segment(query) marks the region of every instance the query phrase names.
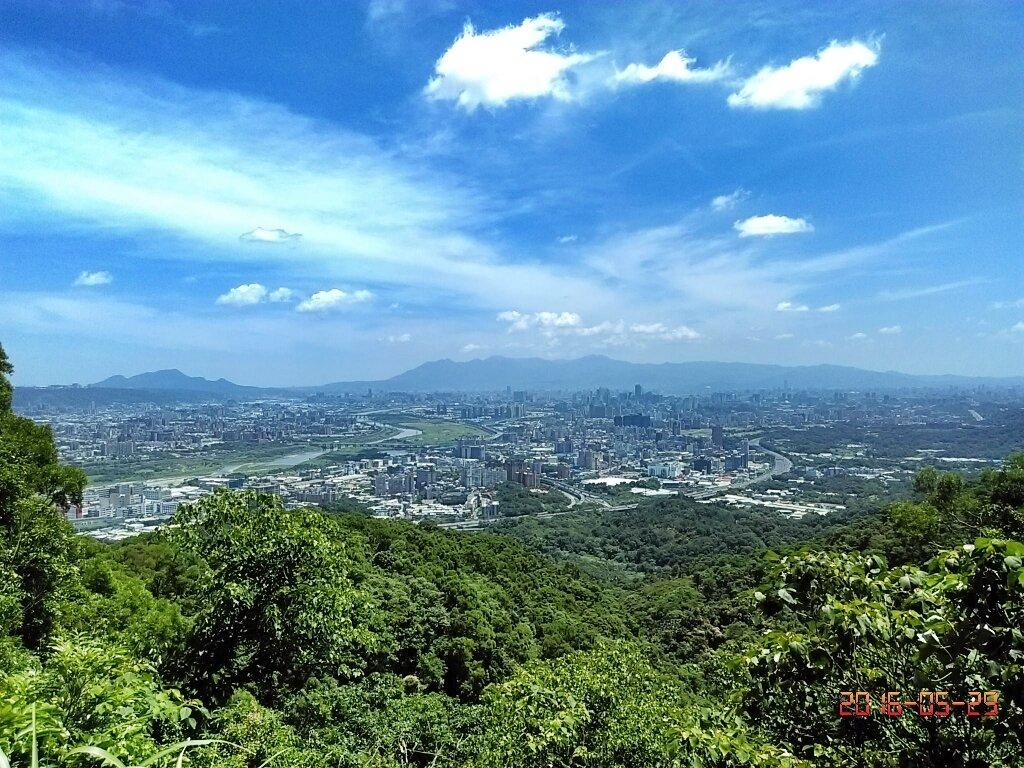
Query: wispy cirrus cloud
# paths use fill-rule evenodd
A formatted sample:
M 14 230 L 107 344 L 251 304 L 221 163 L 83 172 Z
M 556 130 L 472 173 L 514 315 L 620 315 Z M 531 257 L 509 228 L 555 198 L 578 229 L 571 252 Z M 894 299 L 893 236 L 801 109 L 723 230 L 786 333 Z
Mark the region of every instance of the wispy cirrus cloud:
M 27 218 L 53 221 L 55 215 L 97 232 L 136 235 L 141 248 L 176 240 L 176 258 L 298 267 L 338 282 L 372 281 L 386 288 L 455 294 L 466 304 L 488 307 L 539 301 L 555 293 L 566 271 L 508 255 L 476 231 L 494 220 L 497 206 L 489 193 L 380 146 L 366 136 L 301 117 L 277 105 L 227 93 L 195 90 L 150 77 L 118 75 L 100 68 L 84 69 L 7 51 L 0 54 L 0 202 Z M 610 301 L 613 292 L 576 272 L 578 291 L 589 301 Z M 296 242 L 300 232 L 302 248 L 252 247 Z M 253 222 L 273 222 L 275 227 L 253 227 Z
M 886 289 L 878 292 L 878 298 L 884 301 L 899 301 L 913 299 L 959 290 L 964 288 L 981 284 L 987 281 L 980 278 L 973 278 L 964 280 L 953 281 L 941 284 L 921 286 L 914 286 L 898 289 Z
M 712 209 L 716 211 L 723 211 L 732 209 L 739 203 L 750 196 L 750 192 L 744 189 L 740 188 L 731 193 L 717 196 L 712 199 L 711 204 Z

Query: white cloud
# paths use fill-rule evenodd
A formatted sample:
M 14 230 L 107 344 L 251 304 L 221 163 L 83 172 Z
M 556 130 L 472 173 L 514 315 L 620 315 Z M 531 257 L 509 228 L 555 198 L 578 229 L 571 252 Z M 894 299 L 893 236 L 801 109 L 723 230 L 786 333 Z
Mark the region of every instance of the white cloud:
M 290 242 L 296 242 L 302 238 L 301 233 L 290 233 L 283 229 L 278 228 L 272 229 L 258 227 L 250 231 L 246 232 L 239 236 L 240 241 L 249 242 L 276 244 Z
M 239 285 L 229 290 L 229 291 L 219 296 L 216 300 L 216 304 L 220 305 L 237 306 L 249 306 L 258 304 L 266 300 L 268 295 L 267 288 L 261 284 L 257 283 Z
M 369 301 L 373 295 L 370 291 L 360 290 L 349 292 L 336 288 L 315 292 L 311 296 L 299 303 L 296 309 L 300 312 L 326 312 L 347 305 Z
M 838 302 L 833 304 L 827 305 L 817 308 L 816 312 L 826 313 L 830 313 L 838 311 L 842 307 Z
M 258 282 L 236 286 L 217 298 L 215 303 L 219 305 L 238 306 L 250 306 L 266 302 L 278 303 L 292 301 L 295 297 L 295 292 L 285 287 L 280 287 L 271 291 Z
M 578 236 L 574 234 L 561 236 L 557 238 L 557 242 L 561 244 L 567 244 L 576 242 L 578 240 Z
M 32 227 L 43 222 L 72 222 L 79 228 L 131 238 L 153 258 L 268 265 L 319 276 L 333 285 L 375 283 L 430 296 L 458 297 L 465 305 L 490 311 L 537 301 L 561 300 L 563 280 L 572 278 L 581 307 L 608 303 L 617 293 L 572 264 L 550 265 L 521 259 L 497 241 L 481 235 L 481 223 L 495 220 L 502 192 L 482 190 L 451 172 L 440 173 L 414 148 L 384 148 L 370 137 L 290 112 L 281 106 L 230 93 L 195 90 L 136 73 L 122 76 L 110 69 L 82 68 L 0 49 L 0 210 Z M 257 223 L 278 223 L 303 238 L 276 244 L 238 240 Z
M 1018 308 L 1024 308 L 1024 298 L 1007 301 L 998 301 L 994 302 L 990 305 L 991 309 L 996 310 Z
M 407 11 L 406 0 L 370 0 L 367 6 L 367 17 L 370 22 L 376 22 L 391 17 L 403 14 Z
M 850 340 L 863 340 L 868 338 L 868 334 L 861 332 L 857 332 L 847 337 Z
M 539 47 L 552 36 L 557 36 L 564 28 L 564 22 L 550 13 L 523 20 L 520 25 L 479 33 L 467 21 L 462 33 L 435 64 L 435 75 L 426 86 L 425 93 L 431 99 L 453 100 L 466 109 L 472 111 L 481 105 L 504 106 L 511 100 L 544 97 L 566 100 L 570 98 L 569 82 L 565 74 L 574 67 L 592 60 L 594 55 L 569 52 L 563 53 Z
M 790 340 L 794 338 L 794 333 L 782 333 L 775 336 L 775 340 Z
M 412 335 L 409 333 L 402 333 L 400 334 L 390 335 L 386 336 L 383 340 L 389 343 L 395 344 L 398 343 L 407 343 L 412 341 Z
M 522 313 L 516 310 L 506 310 L 497 315 L 497 320 L 509 323 L 509 332 L 526 330 L 532 327 L 551 328 L 561 328 L 578 326 L 582 319 L 578 314 L 570 312 L 558 312 L 544 311 L 533 313 Z
M 635 334 L 655 336 L 667 341 L 686 340 L 695 340 L 701 337 L 701 334 L 688 326 L 682 325 L 674 327 L 669 327 L 662 323 L 641 324 L 634 324 L 629 327 L 630 331 Z
M 892 325 L 890 326 L 885 326 L 878 329 L 878 334 L 889 335 L 896 335 L 902 333 L 902 327 L 899 325 Z
M 666 340 L 695 340 L 701 337 L 701 334 L 689 327 L 684 325 L 680 325 L 670 329 L 660 336 Z
M 1018 322 L 1010 328 L 1011 332 L 1018 333 L 1024 333 L 1024 321 Z
M 74 286 L 90 287 L 105 285 L 110 284 L 113 279 L 110 273 L 105 271 L 82 271 L 74 281 Z
M 801 57 L 782 67 L 765 67 L 743 82 L 739 90 L 728 97 L 728 104 L 733 107 L 803 109 L 818 106 L 822 94 L 835 88 L 844 80 L 855 80 L 865 69 L 875 65 L 878 59 L 878 44 L 869 45 L 858 41 L 843 43 L 833 41 L 814 56 Z
M 666 332 L 667 330 L 666 326 L 662 323 L 654 323 L 650 324 L 634 324 L 630 326 L 630 331 L 641 334 L 658 334 Z
M 659 63 L 653 67 L 637 63 L 631 63 L 614 75 L 614 82 L 622 84 L 641 84 L 659 80 L 678 82 L 703 83 L 718 81 L 729 75 L 730 69 L 728 62 L 719 62 L 710 68 L 700 69 L 690 68 L 696 59 L 687 57 L 681 49 L 667 52 Z
M 750 193 L 746 190 L 741 188 L 727 195 L 720 195 L 713 198 L 711 202 L 711 207 L 717 211 L 722 211 L 732 209 L 740 202 L 748 197 Z
M 767 236 L 813 232 L 813 226 L 803 218 L 793 218 L 781 215 L 768 214 L 766 215 L 756 216 L 740 221 L 734 222 L 734 229 L 739 233 L 740 237 Z
M 279 303 L 292 301 L 295 297 L 295 293 L 292 289 L 285 287 L 280 287 L 268 293 L 267 297 L 270 302 Z
M 479 344 L 473 343 L 467 343 L 460 349 L 464 353 L 469 353 L 480 350 L 485 348 L 484 346 Z
M 986 282 L 981 277 L 936 285 L 883 290 L 878 294 L 878 298 L 887 301 L 898 301 L 923 297 L 952 291 Z
M 625 323 L 620 320 L 616 322 L 604 321 L 592 326 L 582 327 L 575 330 L 577 334 L 585 337 L 609 334 L 614 335 L 622 335 L 625 331 Z
M 810 309 L 807 305 L 799 304 L 795 304 L 790 301 L 781 301 L 776 306 L 776 311 L 783 312 L 806 312 Z

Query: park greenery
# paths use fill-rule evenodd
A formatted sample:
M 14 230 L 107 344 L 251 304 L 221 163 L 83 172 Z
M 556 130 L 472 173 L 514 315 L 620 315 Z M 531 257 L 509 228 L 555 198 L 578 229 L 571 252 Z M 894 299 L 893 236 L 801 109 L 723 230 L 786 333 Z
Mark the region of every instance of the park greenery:
M 62 511 L 81 498 L 86 476 L 60 464 L 49 429 L 10 412 L 9 362 L 0 354 L 0 766 L 348 767 L 573 768 L 720 766 L 1019 766 L 1024 752 L 1024 456 L 1017 455 L 973 480 L 927 468 L 917 475 L 913 498 L 827 524 L 801 524 L 689 502 L 653 500 L 634 511 L 600 513 L 588 524 L 570 514 L 554 518 L 560 528 L 509 522 L 501 535 L 451 532 L 339 511 L 284 508 L 276 496 L 224 491 L 182 508 L 166 530 L 108 546 L 74 535 Z M 843 691 L 1000 691 L 998 717 L 838 717 L 839 693 Z M 633 569 L 633 580 L 602 580 L 582 571 L 576 561 L 584 555 Z

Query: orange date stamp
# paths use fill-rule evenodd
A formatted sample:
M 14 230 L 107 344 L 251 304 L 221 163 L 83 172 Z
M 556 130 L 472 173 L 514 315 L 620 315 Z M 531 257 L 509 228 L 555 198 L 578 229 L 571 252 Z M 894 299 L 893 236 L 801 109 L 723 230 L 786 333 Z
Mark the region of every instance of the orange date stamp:
M 919 690 L 916 695 L 911 692 L 904 694 L 900 691 L 888 691 L 879 695 L 876 707 L 871 693 L 866 691 L 840 691 L 838 702 L 838 713 L 841 718 L 880 716 L 895 718 L 910 714 L 923 718 L 945 718 L 958 713 L 970 718 L 993 718 L 999 716 L 999 692 L 990 690 L 982 691 L 970 691 L 964 696 L 958 697 L 947 691 Z

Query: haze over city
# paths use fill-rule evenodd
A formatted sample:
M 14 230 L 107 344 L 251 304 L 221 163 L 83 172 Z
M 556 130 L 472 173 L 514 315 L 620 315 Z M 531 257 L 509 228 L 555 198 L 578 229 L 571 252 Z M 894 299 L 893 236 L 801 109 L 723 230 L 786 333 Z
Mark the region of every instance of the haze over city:
M 566 358 L 599 353 L 634 362 L 709 360 L 791 364 L 829 363 L 914 373 L 1012 376 L 1024 370 L 1022 118 L 1019 4 L 928 5 L 764 3 L 502 3 L 382 0 L 305 4 L 301 15 L 276 4 L 255 1 L 244 15 L 229 3 L 177 4 L 152 1 L 14 2 L 0 6 L 0 317 L 17 385 L 83 382 L 162 368 L 264 386 L 387 378 L 429 360 L 508 356 Z

